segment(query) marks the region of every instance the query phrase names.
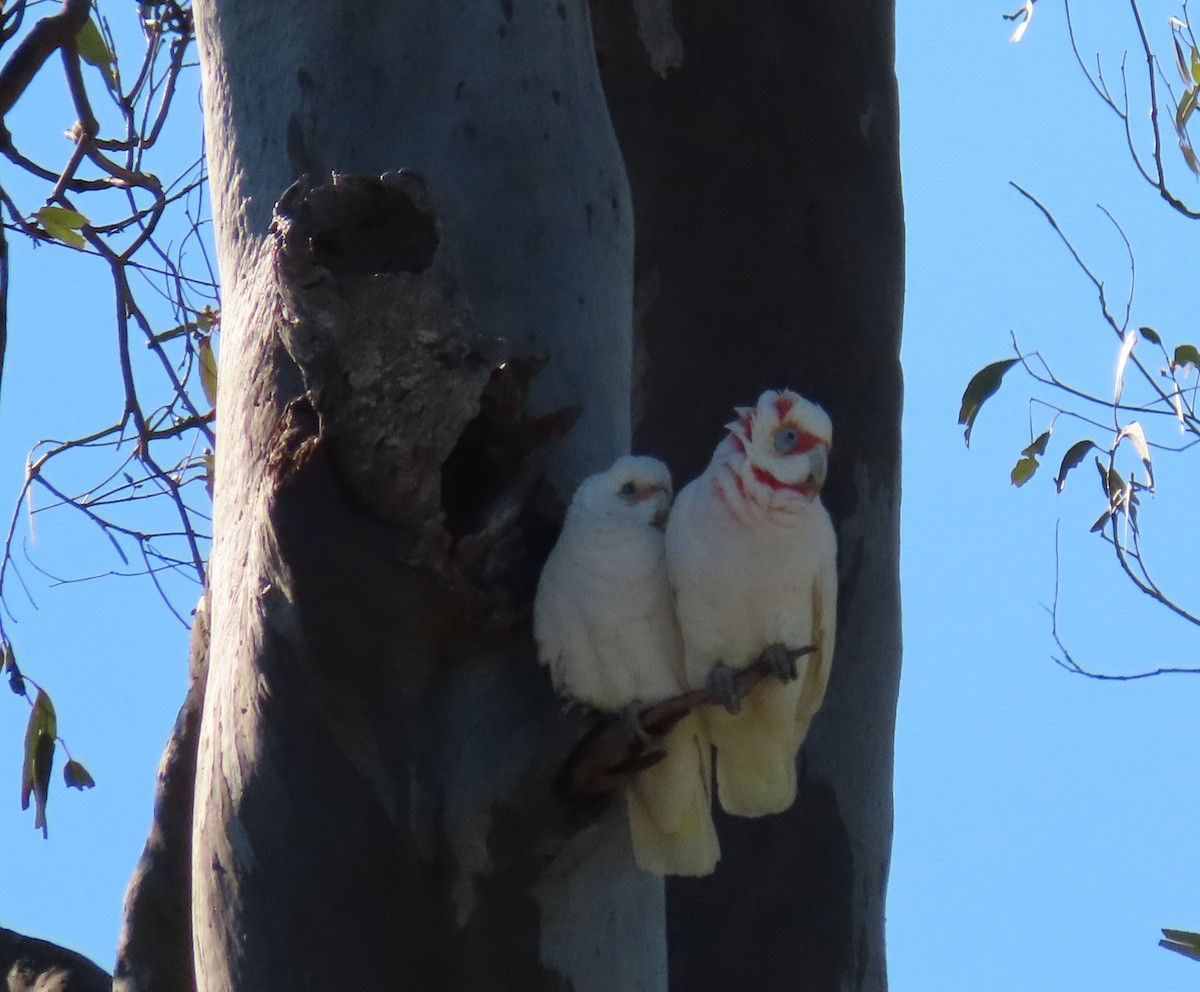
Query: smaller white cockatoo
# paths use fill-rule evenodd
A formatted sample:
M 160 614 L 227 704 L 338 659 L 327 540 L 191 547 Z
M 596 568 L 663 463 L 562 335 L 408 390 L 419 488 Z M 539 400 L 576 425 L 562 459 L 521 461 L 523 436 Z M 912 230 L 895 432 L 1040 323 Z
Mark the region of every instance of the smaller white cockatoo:
M 534 608 L 534 633 L 540 660 L 548 666 L 558 695 L 610 713 L 624 713 L 636 722 L 636 707 L 677 696 L 684 690 L 683 653 L 666 571 L 663 526 L 673 497 L 669 469 L 655 458 L 625 455 L 605 471 L 583 480 L 572 499 L 560 536 L 541 573 Z M 639 867 L 657 874 L 702 875 L 712 873 L 720 853 L 711 813 L 711 749 L 695 712 L 679 721 L 660 743 L 666 756 L 643 772 L 625 789 L 634 855 Z
M 835 531 L 820 498 L 832 441 L 831 420 L 822 408 L 791 391 L 768 390 L 753 408 L 741 408 L 704 473 L 680 491 L 666 530 L 667 561 L 683 642 L 689 687 L 723 689 L 729 706 L 704 708 L 701 719 L 716 748 L 717 797 L 725 811 L 750 818 L 786 810 L 796 800 L 796 756 L 825 694 L 834 647 L 837 587 Z M 731 669 L 744 669 L 763 656 L 780 677 L 760 681 L 737 706 L 732 690 Z M 795 651 L 810 646 L 816 650 L 795 660 Z

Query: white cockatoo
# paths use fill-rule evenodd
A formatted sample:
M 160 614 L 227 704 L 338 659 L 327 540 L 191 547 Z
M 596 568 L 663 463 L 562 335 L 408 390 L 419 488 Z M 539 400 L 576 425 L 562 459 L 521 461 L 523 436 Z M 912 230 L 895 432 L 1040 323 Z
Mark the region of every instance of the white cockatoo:
M 704 473 L 679 492 L 666 531 L 667 564 L 685 650 L 685 668 L 690 688 L 719 687 L 732 694 L 731 670 L 745 668 L 763 656 L 781 677 L 761 680 L 737 706 L 731 697 L 729 707 L 705 706 L 701 718 L 715 748 L 718 799 L 725 811 L 750 818 L 787 810 L 797 797 L 796 756 L 826 690 L 834 646 L 837 585 L 835 531 L 820 498 L 832 439 L 831 420 L 822 408 L 791 391 L 768 390 L 753 408 L 741 408 Z M 811 646 L 815 651 L 794 659 L 796 650 Z
M 669 469 L 655 458 L 628 455 L 580 484 L 568 509 L 562 532 L 541 573 L 534 608 L 534 632 L 540 660 L 549 667 L 558 694 L 610 713 L 624 713 L 636 721 L 636 707 L 680 695 L 684 688 L 683 654 L 665 562 L 663 525 L 673 497 Z M 711 811 L 711 749 L 695 712 L 678 722 L 661 742 L 666 757 L 640 773 L 625 791 L 633 849 L 638 866 L 658 874 L 701 875 L 712 873 L 720 853 Z

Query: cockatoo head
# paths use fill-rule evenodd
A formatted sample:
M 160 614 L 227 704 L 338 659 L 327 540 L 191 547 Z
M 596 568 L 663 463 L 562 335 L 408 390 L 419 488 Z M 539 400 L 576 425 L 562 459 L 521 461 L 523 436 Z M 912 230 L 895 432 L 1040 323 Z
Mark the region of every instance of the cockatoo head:
M 572 501 L 572 506 L 597 517 L 623 521 L 634 521 L 659 527 L 664 526 L 670 507 L 673 494 L 669 470 L 663 462 L 652 457 L 631 455 L 619 458 L 609 469 L 586 478 L 579 486 Z
M 727 426 L 731 432 L 723 444 L 732 456 L 745 455 L 737 472 L 747 493 L 770 505 L 788 504 L 799 500 L 810 502 L 816 499 L 824 484 L 832 441 L 832 425 L 828 414 L 819 406 L 789 390 L 768 390 L 761 395 L 755 407 L 737 408 L 738 419 Z

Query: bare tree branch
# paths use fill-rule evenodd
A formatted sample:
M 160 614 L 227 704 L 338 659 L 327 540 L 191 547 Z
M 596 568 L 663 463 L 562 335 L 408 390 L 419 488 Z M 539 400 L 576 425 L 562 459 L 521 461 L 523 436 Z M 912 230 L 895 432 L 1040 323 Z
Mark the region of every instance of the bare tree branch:
M 73 43 L 89 16 L 90 0 L 63 0 L 60 10 L 35 24 L 0 70 L 0 119 L 5 118 L 49 56 L 65 45 Z

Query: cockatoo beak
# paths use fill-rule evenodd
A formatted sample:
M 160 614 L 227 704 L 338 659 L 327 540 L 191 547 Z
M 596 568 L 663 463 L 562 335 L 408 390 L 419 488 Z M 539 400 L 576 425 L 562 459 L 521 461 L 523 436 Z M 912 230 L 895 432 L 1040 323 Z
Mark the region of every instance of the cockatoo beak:
M 809 454 L 812 466 L 809 475 L 809 482 L 815 492 L 820 492 L 826 479 L 828 464 L 828 448 L 823 444 L 817 444 Z
M 659 486 L 649 486 L 645 487 L 638 487 L 637 494 L 638 501 L 649 500 L 655 501 L 656 509 L 650 524 L 657 528 L 664 529 L 669 515 L 671 500 L 671 492 Z

